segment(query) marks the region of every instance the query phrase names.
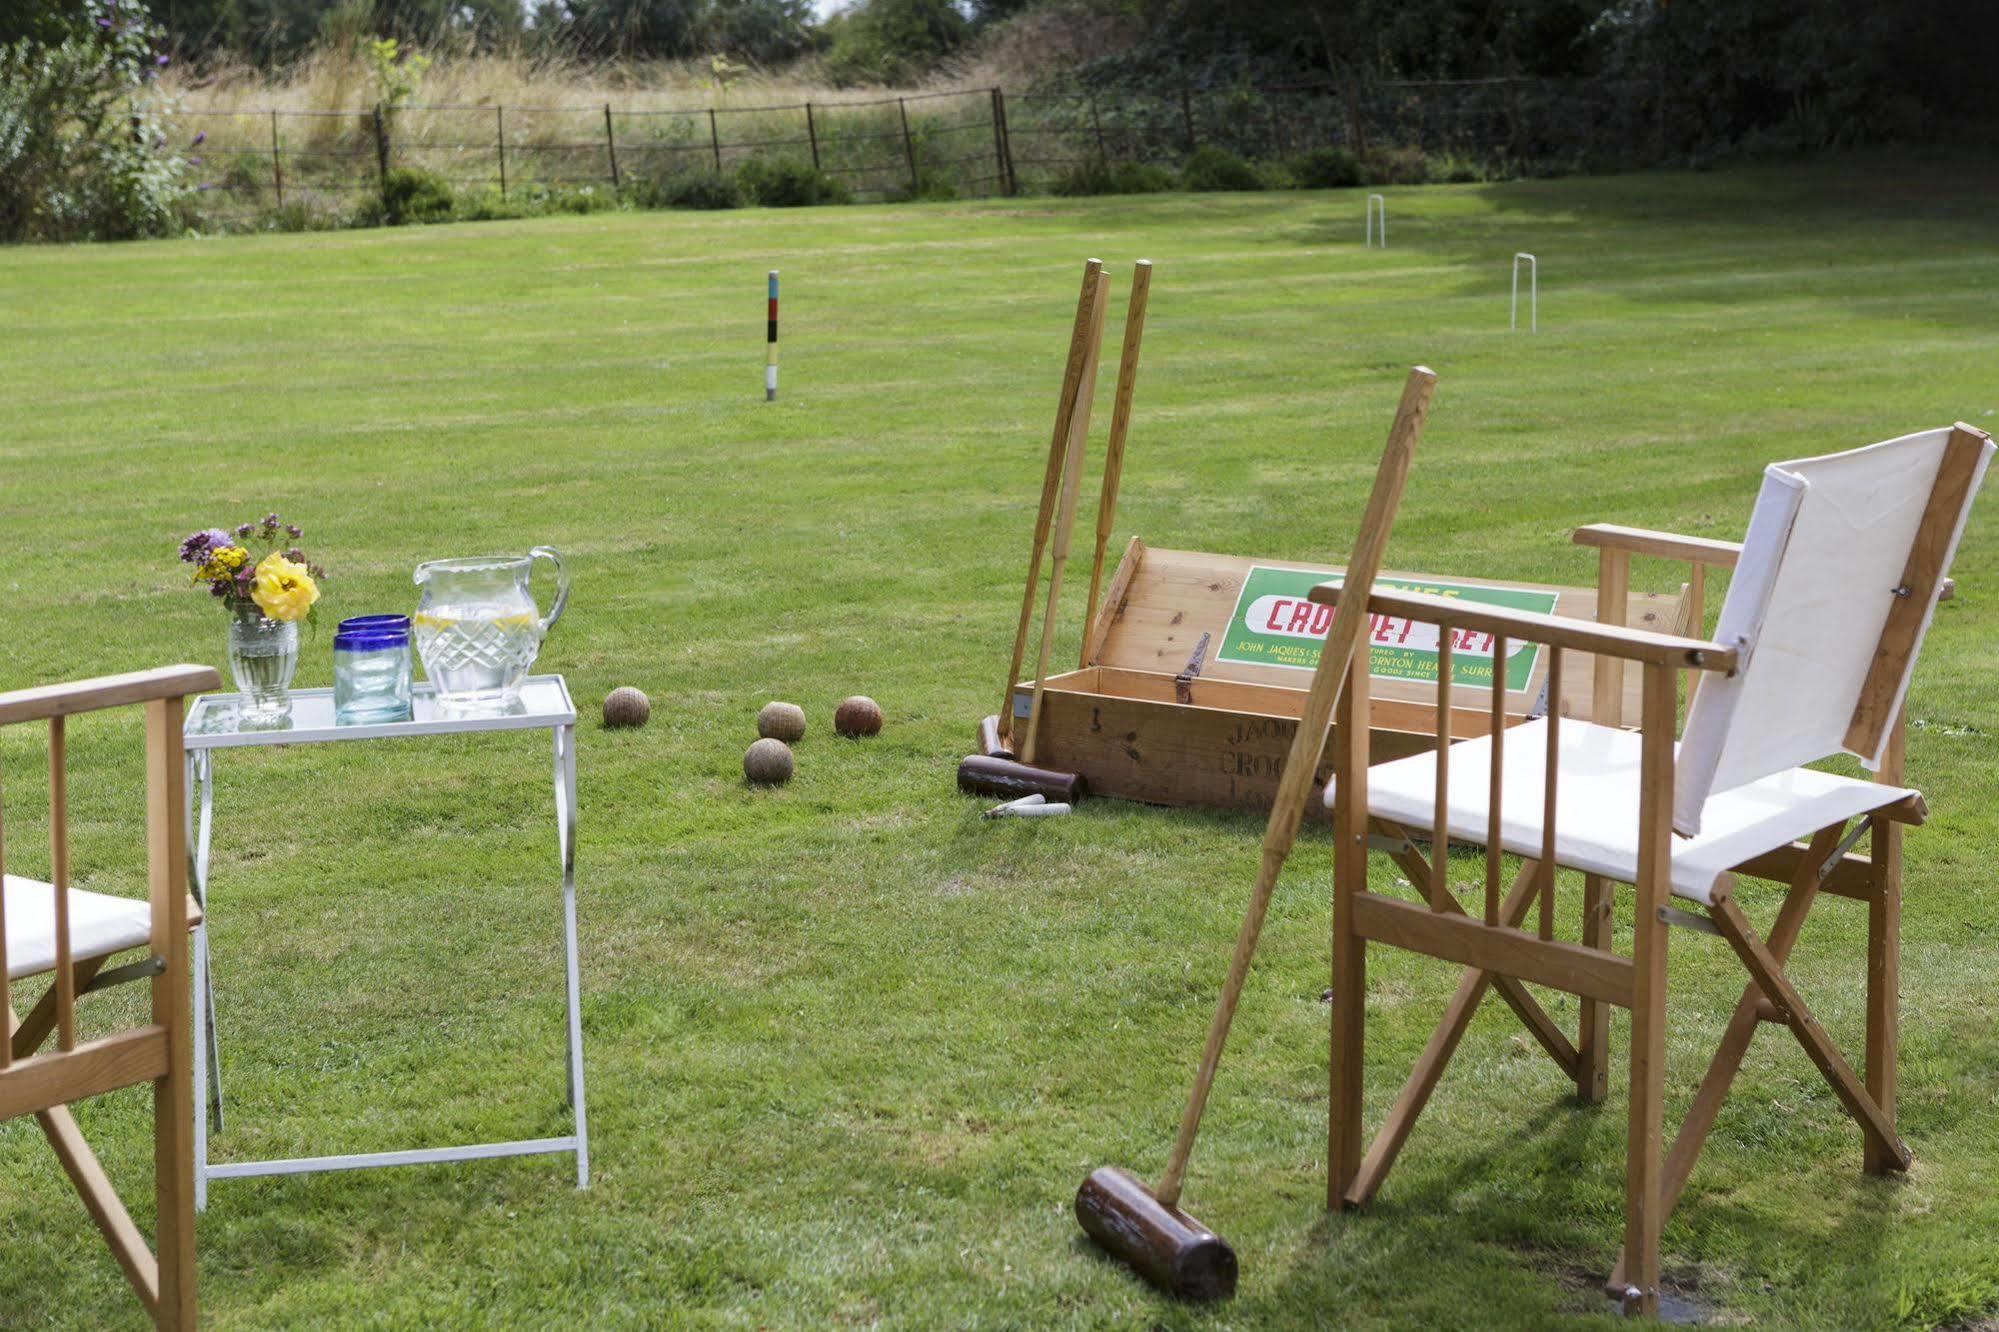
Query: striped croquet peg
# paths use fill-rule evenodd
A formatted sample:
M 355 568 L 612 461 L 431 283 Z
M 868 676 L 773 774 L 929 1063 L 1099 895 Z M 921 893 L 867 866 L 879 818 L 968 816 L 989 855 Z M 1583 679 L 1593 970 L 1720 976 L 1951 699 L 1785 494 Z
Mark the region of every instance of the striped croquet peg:
M 778 321 L 779 270 L 769 270 L 768 277 L 767 355 L 765 374 L 766 401 L 774 401 L 777 395 L 777 355 Z

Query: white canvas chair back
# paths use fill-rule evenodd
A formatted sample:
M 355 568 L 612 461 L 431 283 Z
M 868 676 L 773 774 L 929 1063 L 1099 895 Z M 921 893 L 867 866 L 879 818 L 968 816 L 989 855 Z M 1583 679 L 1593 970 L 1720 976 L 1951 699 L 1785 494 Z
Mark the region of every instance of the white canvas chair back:
M 1872 770 L 1881 758 L 1970 507 L 1994 446 L 1969 429 L 1944 427 L 1845 452 L 1769 465 L 1719 619 L 1716 640 L 1738 649 L 1742 662 L 1734 675 L 1706 679 L 1689 711 L 1676 770 L 1674 824 L 1682 835 L 1695 835 L 1708 796 L 1842 752 L 1853 754 Z

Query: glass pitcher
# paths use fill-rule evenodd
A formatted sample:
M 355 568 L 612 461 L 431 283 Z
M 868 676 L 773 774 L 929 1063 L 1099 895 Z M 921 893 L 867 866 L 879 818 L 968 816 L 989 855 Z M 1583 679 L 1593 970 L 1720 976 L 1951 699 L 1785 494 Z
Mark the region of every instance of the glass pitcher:
M 487 556 L 430 561 L 416 567 L 413 580 L 422 590 L 416 614 L 412 617 L 418 654 L 441 705 L 458 712 L 506 712 L 518 705 L 521 685 L 537 655 L 542 639 L 564 611 L 569 586 L 558 551 L 538 546 L 525 556 Z M 558 586 L 549 615 L 540 617 L 530 587 L 530 571 L 534 558 L 548 559 L 555 567 Z

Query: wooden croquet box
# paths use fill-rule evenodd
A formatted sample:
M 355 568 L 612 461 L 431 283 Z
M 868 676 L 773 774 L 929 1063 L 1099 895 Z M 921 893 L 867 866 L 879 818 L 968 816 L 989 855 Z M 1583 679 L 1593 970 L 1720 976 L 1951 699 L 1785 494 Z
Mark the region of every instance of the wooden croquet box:
M 1082 667 L 1047 679 L 1032 762 L 1083 776 L 1091 793 L 1166 805 L 1268 810 L 1303 706 L 1324 625 L 1298 619 L 1329 608 L 1297 607 L 1311 584 L 1340 576 L 1340 567 L 1151 548 L 1133 538 L 1109 584 L 1098 616 L 1086 629 Z M 1372 755 L 1380 763 L 1435 747 L 1437 730 L 1435 630 L 1376 618 L 1366 644 L 1373 657 Z M 1382 582 L 1594 620 L 1597 591 L 1516 581 L 1383 573 Z M 1476 637 L 1453 643 L 1452 739 L 1485 735 L 1490 728 L 1493 684 L 1490 640 L 1481 658 Z M 1545 714 L 1549 648 L 1509 644 L 1505 712 L 1509 726 Z M 1593 662 L 1588 654 L 1563 652 L 1562 716 L 1590 717 Z M 1626 624 L 1661 631 L 1679 631 L 1682 597 L 1671 594 L 1631 594 Z M 1025 742 L 1034 682 L 1014 685 L 1015 750 Z M 1625 714 L 1639 715 L 1638 673 L 1628 672 Z M 1205 633 L 1208 639 L 1196 674 L 1187 668 Z M 1322 791 L 1331 747 L 1313 784 Z M 1325 817 L 1321 799 L 1307 805 L 1311 817 Z M 1433 648 L 1419 646 L 1427 631 Z

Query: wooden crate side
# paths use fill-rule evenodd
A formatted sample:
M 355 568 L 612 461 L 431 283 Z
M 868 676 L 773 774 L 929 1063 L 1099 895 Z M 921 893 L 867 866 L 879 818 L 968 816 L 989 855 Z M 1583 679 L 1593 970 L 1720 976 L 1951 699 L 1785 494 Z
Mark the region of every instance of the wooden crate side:
M 1261 811 L 1269 809 L 1298 723 L 1294 717 L 1265 715 L 1060 688 L 1051 681 L 1044 694 L 1037 755 L 1042 765 L 1083 775 L 1092 794 L 1173 806 L 1199 806 Z M 1433 745 L 1432 733 L 1375 728 L 1374 755 L 1380 761 L 1403 757 Z M 1306 808 L 1308 818 L 1327 818 L 1321 798 L 1332 752 L 1329 747 Z

